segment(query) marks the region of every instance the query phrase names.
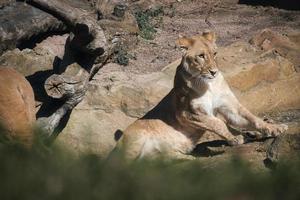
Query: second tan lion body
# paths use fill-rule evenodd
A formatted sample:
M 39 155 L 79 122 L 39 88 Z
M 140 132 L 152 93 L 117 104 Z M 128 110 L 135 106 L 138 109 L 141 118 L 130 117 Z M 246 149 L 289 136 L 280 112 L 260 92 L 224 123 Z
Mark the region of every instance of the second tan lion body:
M 1 67 L 0 70 L 0 124 L 4 130 L 0 134 L 4 135 L 7 138 L 14 142 L 19 142 L 24 145 L 28 147 L 32 146 L 33 140 L 33 126 L 36 120 L 35 115 L 35 106 L 34 95 L 33 90 L 29 82 L 21 74 L 14 70 L 10 68 Z

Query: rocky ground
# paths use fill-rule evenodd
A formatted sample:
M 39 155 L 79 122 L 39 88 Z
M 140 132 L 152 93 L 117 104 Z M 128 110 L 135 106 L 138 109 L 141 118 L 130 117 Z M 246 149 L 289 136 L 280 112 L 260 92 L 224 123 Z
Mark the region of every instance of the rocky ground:
M 143 115 L 160 101 L 171 89 L 175 70 L 182 53 L 175 46 L 175 41 L 179 34 L 188 36 L 201 33 L 205 29 L 212 29 L 218 34 L 218 65 L 238 98 L 249 110 L 262 117 L 266 117 L 289 125 L 288 135 L 276 140 L 280 148 L 273 150 L 272 158 L 283 157 L 287 154 L 291 155 L 295 152 L 299 152 L 300 136 L 300 73 L 300 12 L 280 9 L 272 7 L 252 6 L 240 4 L 233 0 L 219 1 L 200 1 L 190 0 L 180 1 L 164 0 L 159 2 L 153 1 L 137 1 L 145 9 L 163 5 L 163 12 L 153 19 L 156 32 L 154 40 L 146 40 L 139 36 L 136 40 L 136 44 L 130 47 L 128 51 L 130 57 L 128 66 L 123 66 L 112 62 L 103 67 L 91 82 L 87 95 L 83 101 L 75 108 L 67 120 L 55 143 L 60 144 L 77 153 L 83 153 L 92 152 L 105 158 L 115 146 L 118 130 L 122 130 L 139 117 Z M 26 76 L 35 89 L 37 105 L 37 116 L 42 115 L 41 104 L 47 98 L 42 87 L 44 81 L 52 72 L 54 63 L 63 56 L 66 35 L 53 35 L 32 48 L 23 50 L 15 49 L 7 51 L 0 57 L 0 65 L 14 67 Z M 230 155 L 240 155 L 253 164 L 254 168 L 265 168 L 266 151 L 270 148 L 273 139 L 253 142 L 233 148 L 226 146 L 215 134 L 207 133 L 203 138 L 202 143 L 195 149 L 195 155 L 208 166 L 212 166 L 221 161 L 226 161 Z
M 179 35 L 185 36 L 189 36 L 201 33 L 203 30 L 208 29 L 215 31 L 218 37 L 217 44 L 220 46 L 225 46 L 238 41 L 247 41 L 262 29 L 269 28 L 283 34 L 291 33 L 299 31 L 300 25 L 300 16 L 299 11 L 293 11 L 280 9 L 268 6 L 267 7 L 259 6 L 251 6 L 244 4 L 237 4 L 237 0 L 216 1 L 216 0 L 201 1 L 197 0 L 188 0 L 180 1 L 165 0 L 161 1 L 151 1 L 156 3 L 141 4 L 145 8 L 149 8 L 162 5 L 164 6 L 164 14 L 161 20 L 154 22 L 157 32 L 155 39 L 150 41 L 139 38 L 138 46 L 130 52 L 137 60 L 130 60 L 130 64 L 124 69 L 136 73 L 143 73 L 152 72 L 160 70 L 165 66 L 169 64 L 180 56 L 180 52 L 175 47 L 175 41 Z M 208 23 L 212 24 L 210 27 Z

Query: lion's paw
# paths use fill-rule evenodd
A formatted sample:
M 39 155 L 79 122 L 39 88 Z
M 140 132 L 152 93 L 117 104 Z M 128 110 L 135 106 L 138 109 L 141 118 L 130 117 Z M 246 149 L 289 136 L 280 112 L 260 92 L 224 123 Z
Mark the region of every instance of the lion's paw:
M 288 126 L 284 124 L 267 124 L 266 129 L 265 127 L 264 133 L 266 137 L 275 137 L 285 132 L 288 128 Z
M 241 135 L 237 135 L 239 136 L 235 136 L 233 139 L 229 140 L 228 139 L 228 144 L 231 146 L 235 146 L 240 145 L 245 143 L 244 137 Z

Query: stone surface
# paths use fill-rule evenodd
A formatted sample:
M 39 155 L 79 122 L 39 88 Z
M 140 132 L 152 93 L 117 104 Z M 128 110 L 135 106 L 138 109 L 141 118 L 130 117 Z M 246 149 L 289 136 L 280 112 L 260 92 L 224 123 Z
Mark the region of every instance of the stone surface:
M 17 47 L 17 46 L 26 47 L 25 41 L 32 39 L 32 37 L 37 37 L 39 34 L 42 38 L 42 35 L 48 33 L 46 32 L 64 31 L 66 30 L 65 26 L 58 20 L 49 14 L 43 12 L 38 9 L 28 5 L 22 2 L 13 2 L 8 5 L 4 6 L 1 10 L 0 15 L 0 55 L 6 50 L 13 49 Z
M 95 81 L 91 81 L 91 86 L 87 95 L 81 104 L 76 107 L 72 114 L 68 124 L 58 138 L 58 142 L 67 143 L 70 147 L 75 145 L 77 149 L 81 152 L 86 148 L 81 142 L 81 134 L 92 135 L 99 139 L 105 136 L 106 140 L 90 140 L 90 142 L 99 141 L 98 145 L 95 144 L 91 145 L 89 150 L 96 152 L 102 152 L 101 156 L 106 156 L 114 146 L 115 140 L 114 140 L 116 129 L 125 129 L 127 125 L 145 113 L 167 94 L 172 87 L 174 74 L 179 61 L 176 61 L 166 67 L 160 72 L 143 75 L 139 75 L 123 72 L 120 70 L 107 73 L 98 74 Z M 284 57 L 273 51 L 265 51 L 246 42 L 239 42 L 226 47 L 220 48 L 218 57 L 220 68 L 238 98 L 248 109 L 257 114 L 263 116 L 269 113 L 279 113 L 300 108 L 300 74 L 296 72 L 294 64 Z M 212 133 L 206 133 L 201 141 L 204 142 L 220 139 Z M 291 131 L 298 131 L 299 124 L 290 123 L 289 125 L 294 127 Z M 82 130 L 82 125 L 92 127 L 86 131 Z M 114 68 L 114 66 L 110 65 L 106 68 Z M 79 134 L 78 129 L 84 132 Z M 96 125 L 99 128 L 91 128 Z M 74 144 L 68 142 L 73 140 Z M 99 114 L 95 117 L 95 112 Z
M 108 113 L 102 110 L 93 108 L 81 108 L 80 104 L 72 113 L 69 121 L 67 125 L 63 131 L 56 140 L 56 144 L 61 145 L 65 147 L 72 152 L 77 154 L 86 153 L 93 153 L 104 157 L 109 154 L 114 147 L 116 142 L 115 137 L 116 137 L 115 132 L 119 129 L 125 129 L 128 124 L 132 123 L 135 119 L 127 116 L 121 111 L 115 111 Z
M 177 60 L 169 65 L 159 72 L 144 74 L 138 74 L 130 73 L 118 65 L 111 63 L 103 67 L 90 83 L 89 89 L 85 98 L 72 112 L 66 126 L 57 138 L 56 142 L 78 153 L 93 152 L 105 158 L 115 146 L 118 129 L 122 130 L 139 117 L 143 115 L 160 101 L 172 87 L 175 70 L 181 60 Z M 300 75 L 297 71 L 294 63 L 290 58 L 289 52 L 283 55 L 273 48 L 262 49 L 259 45 L 253 45 L 245 41 L 234 43 L 228 46 L 219 48 L 218 59 L 219 67 L 239 100 L 251 111 L 261 116 L 266 116 L 289 125 L 289 133 L 299 134 L 300 130 L 299 116 L 300 104 Z M 9 51 L 0 57 L 0 64 L 6 66 L 11 65 L 28 77 L 53 68 L 54 59 L 55 55 L 62 56 L 66 36 L 56 36 L 48 39 L 31 50 L 27 49 L 22 51 L 18 50 Z M 253 143 L 244 147 L 252 149 L 252 153 L 241 154 L 256 162 L 265 155 L 266 149 L 255 151 L 261 147 L 261 143 Z M 206 133 L 200 142 L 207 142 L 218 139 L 214 134 Z M 239 148 L 226 148 L 226 156 L 219 155 L 223 158 L 229 155 L 240 152 Z M 300 34 L 288 38 L 293 46 L 295 41 L 300 41 Z M 274 46 L 271 39 L 265 45 Z M 39 89 L 35 100 L 39 101 Z
M 256 46 L 261 48 L 262 50 L 267 51 L 271 50 L 275 51 L 280 55 L 287 58 L 288 59 L 293 63 L 297 70 L 300 70 L 300 41 L 299 34 L 297 33 L 290 33 L 286 35 L 282 35 L 274 32 L 269 29 L 265 29 L 259 34 L 258 34 L 250 40 L 250 43 Z
M 274 163 L 278 162 L 280 160 L 285 160 L 290 159 L 294 160 L 299 158 L 300 154 L 300 134 L 285 134 L 283 135 L 278 137 L 272 141 L 268 149 L 267 150 L 267 159 Z
M 35 48 L 31 49 L 24 49 L 23 51 L 16 49 L 10 51 L 6 51 L 0 58 L 0 65 L 5 66 L 12 67 L 21 73 L 26 76 L 30 76 L 38 72 L 52 70 L 55 63 L 55 60 L 59 58 L 62 59 L 64 52 L 64 48 L 67 36 L 69 36 L 66 34 L 62 36 L 55 35 L 48 38 L 42 42 L 37 44 Z
M 25 76 L 29 81 L 34 90 L 37 110 L 41 107 L 42 103 L 50 100 L 46 93 L 44 89 L 44 84 L 46 79 L 51 76 L 54 72 L 53 73 L 54 66 L 58 66 L 58 61 L 62 59 L 64 52 L 64 48 L 66 39 L 68 35 L 64 35 L 62 36 L 54 36 L 50 37 L 37 45 L 34 49 L 25 49 L 21 51 L 18 49 L 7 51 L 0 57 L 0 67 L 9 67 L 13 68 Z
M 123 130 L 131 123 L 143 115 L 159 102 L 162 97 L 171 89 L 172 80 L 168 78 L 168 75 L 162 72 L 153 73 L 148 75 L 137 75 L 116 71 L 105 74 L 98 73 L 95 80 L 91 81 L 89 89 L 84 100 L 74 109 L 66 126 L 62 133 L 57 137 L 57 143 L 62 144 L 77 152 L 93 152 L 105 157 L 114 148 L 116 141 L 116 132 L 118 129 Z M 107 67 L 115 64 L 109 64 Z

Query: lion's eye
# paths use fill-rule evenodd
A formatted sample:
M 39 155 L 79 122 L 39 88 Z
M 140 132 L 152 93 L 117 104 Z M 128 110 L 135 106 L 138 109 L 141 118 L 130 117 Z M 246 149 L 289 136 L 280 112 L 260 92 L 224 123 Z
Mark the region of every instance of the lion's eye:
M 180 48 L 179 46 L 180 50 L 188 50 L 188 48 L 184 46 L 180 46 Z
M 203 54 L 199 54 L 201 55 L 197 55 L 195 58 L 195 61 L 200 64 L 203 64 L 205 61 L 205 55 Z
M 214 52 L 214 57 L 218 56 L 217 55 L 217 52 Z
M 206 58 L 205 57 L 205 55 L 203 54 L 199 54 L 201 55 L 197 55 L 196 57 L 202 59 Z

